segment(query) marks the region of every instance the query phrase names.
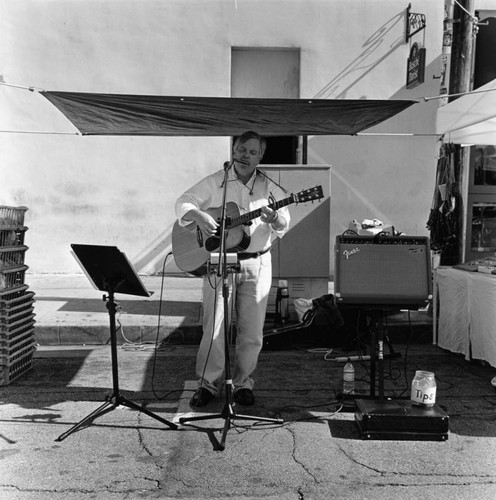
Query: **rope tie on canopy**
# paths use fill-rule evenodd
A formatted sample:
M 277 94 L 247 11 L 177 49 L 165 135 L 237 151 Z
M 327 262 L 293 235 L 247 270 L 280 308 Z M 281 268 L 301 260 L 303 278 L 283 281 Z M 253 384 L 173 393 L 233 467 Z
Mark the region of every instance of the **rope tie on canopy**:
M 44 91 L 43 89 L 34 87 L 29 87 L 20 85 L 12 84 L 2 81 L 0 81 L 0 85 L 6 86 L 8 87 L 17 88 L 30 91 L 31 92 L 37 91 L 38 92 Z
M 496 88 L 493 89 L 475 90 L 465 92 L 449 94 L 444 94 L 436 96 L 426 97 L 421 98 L 426 102 L 430 101 L 431 100 L 440 99 L 448 97 L 456 97 L 474 94 L 485 93 L 496 91 Z
M 46 135 L 79 135 L 79 132 L 54 132 L 32 131 L 8 130 L 0 130 L 0 133 L 23 134 Z M 31 92 L 44 92 L 43 89 L 31 86 L 27 87 L 22 85 L 12 84 L 0 80 L 0 85 L 7 87 L 19 89 L 24 90 Z

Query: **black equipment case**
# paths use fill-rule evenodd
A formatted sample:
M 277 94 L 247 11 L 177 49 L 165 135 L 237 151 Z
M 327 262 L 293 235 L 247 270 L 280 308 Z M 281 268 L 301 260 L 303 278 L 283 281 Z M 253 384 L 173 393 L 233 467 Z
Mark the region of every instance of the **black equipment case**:
M 421 407 L 413 405 L 410 400 L 366 399 L 356 399 L 355 421 L 360 431 L 362 438 L 367 439 L 396 440 L 420 440 L 443 441 L 448 440 L 449 424 L 449 416 L 436 404 L 431 407 Z

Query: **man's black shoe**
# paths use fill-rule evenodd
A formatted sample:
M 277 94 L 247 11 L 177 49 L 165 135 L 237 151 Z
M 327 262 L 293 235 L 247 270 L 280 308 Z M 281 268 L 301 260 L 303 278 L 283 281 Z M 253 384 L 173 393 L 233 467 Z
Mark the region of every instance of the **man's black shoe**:
M 253 393 L 250 389 L 242 388 L 244 389 L 240 389 L 235 393 L 234 398 L 235 402 L 239 403 L 241 405 L 245 406 L 249 406 L 253 405 L 255 401 Z
M 215 397 L 211 392 L 204 388 L 199 388 L 191 399 L 190 402 L 190 407 L 197 408 L 205 406 Z

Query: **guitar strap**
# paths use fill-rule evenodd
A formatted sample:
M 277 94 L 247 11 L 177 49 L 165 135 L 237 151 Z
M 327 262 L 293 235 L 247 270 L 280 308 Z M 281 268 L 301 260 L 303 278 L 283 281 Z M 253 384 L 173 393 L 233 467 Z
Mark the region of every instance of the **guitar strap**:
M 288 193 L 288 190 L 286 189 L 277 182 L 270 177 L 263 171 L 261 169 L 257 168 L 256 170 L 256 174 L 257 176 L 259 174 L 263 176 L 270 181 L 276 185 L 286 194 Z M 220 186 L 220 188 L 224 188 L 224 180 L 223 180 Z M 252 187 L 249 194 L 253 194 L 253 183 Z M 255 182 L 256 178 L 256 176 L 255 176 L 254 182 Z
M 282 186 L 274 180 L 268 176 L 265 172 L 258 168 L 257 167 L 257 172 L 264 176 L 266 178 L 270 181 L 276 185 L 286 194 L 288 193 L 288 190 L 287 190 Z

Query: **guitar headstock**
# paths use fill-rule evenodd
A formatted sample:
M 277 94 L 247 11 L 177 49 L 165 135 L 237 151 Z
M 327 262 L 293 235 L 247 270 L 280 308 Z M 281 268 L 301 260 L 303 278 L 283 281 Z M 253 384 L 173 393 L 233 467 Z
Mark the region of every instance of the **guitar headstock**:
M 296 203 L 302 203 L 314 200 L 322 199 L 324 197 L 322 187 L 323 186 L 319 185 L 309 189 L 303 190 L 298 193 L 293 195 Z

